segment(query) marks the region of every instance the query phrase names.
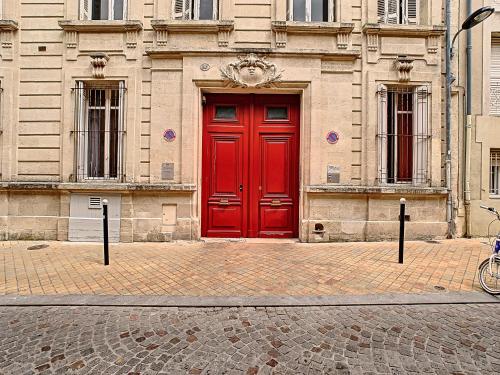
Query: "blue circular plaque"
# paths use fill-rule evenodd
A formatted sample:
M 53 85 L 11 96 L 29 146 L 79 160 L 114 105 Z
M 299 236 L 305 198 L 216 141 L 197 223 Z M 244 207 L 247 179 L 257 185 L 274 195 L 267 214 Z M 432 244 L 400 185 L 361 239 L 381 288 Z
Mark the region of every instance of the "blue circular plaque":
M 172 129 L 168 129 L 164 131 L 163 136 L 163 137 L 167 142 L 171 142 L 175 140 L 176 138 L 176 134 L 174 130 Z
M 339 135 L 338 133 L 334 131 L 330 131 L 327 135 L 326 139 L 329 144 L 335 144 L 337 143 L 339 139 Z

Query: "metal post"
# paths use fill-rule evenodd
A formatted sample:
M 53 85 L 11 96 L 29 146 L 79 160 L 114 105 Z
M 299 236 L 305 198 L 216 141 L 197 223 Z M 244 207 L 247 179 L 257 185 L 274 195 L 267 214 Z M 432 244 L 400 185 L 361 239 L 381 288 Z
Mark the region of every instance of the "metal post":
M 466 54 L 466 117 L 464 133 L 465 151 L 465 166 L 464 177 L 465 181 L 464 186 L 464 197 L 465 219 L 466 225 L 465 236 L 470 239 L 471 233 L 471 220 L 470 215 L 471 193 L 470 186 L 471 164 L 471 153 L 472 131 L 472 50 L 472 38 L 471 31 L 469 28 L 466 32 L 467 39 Z M 472 14 L 472 0 L 467 0 L 466 5 L 467 18 Z
M 403 265 L 404 257 L 404 246 L 405 224 L 405 205 L 406 201 L 405 198 L 401 198 L 400 201 L 400 223 L 399 244 L 399 263 Z
M 102 203 L 103 203 L 103 228 L 104 250 L 104 265 L 109 265 L 109 246 L 108 225 L 108 200 L 104 199 Z

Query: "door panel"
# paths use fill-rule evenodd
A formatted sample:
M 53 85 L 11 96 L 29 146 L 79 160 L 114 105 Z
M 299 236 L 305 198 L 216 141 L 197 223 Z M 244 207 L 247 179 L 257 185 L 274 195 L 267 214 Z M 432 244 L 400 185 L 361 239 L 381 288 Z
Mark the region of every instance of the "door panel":
M 299 97 L 290 95 L 209 95 L 204 110 L 203 156 L 202 217 L 202 236 L 237 237 L 296 237 L 298 233 L 298 197 Z

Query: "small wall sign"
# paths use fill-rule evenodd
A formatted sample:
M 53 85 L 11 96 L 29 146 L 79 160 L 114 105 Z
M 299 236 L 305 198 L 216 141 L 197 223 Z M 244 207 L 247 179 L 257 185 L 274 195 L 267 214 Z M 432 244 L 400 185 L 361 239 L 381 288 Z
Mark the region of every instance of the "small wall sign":
M 168 129 L 164 131 L 163 136 L 163 137 L 167 142 L 171 142 L 175 140 L 176 138 L 176 134 L 174 130 L 172 129 Z
M 334 131 L 330 131 L 327 135 L 326 139 L 329 144 L 335 144 L 338 142 L 339 138 L 339 137 L 338 133 Z

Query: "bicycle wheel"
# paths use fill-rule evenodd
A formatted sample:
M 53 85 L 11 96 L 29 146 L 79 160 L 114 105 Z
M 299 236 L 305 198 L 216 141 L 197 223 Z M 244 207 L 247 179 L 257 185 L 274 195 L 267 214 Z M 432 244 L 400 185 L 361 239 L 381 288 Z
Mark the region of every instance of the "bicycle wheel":
M 479 267 L 479 280 L 482 287 L 485 291 L 491 294 L 496 295 L 500 294 L 500 259 L 496 258 L 492 264 L 491 271 L 492 269 L 492 274 L 490 274 L 489 259 L 484 260 Z

